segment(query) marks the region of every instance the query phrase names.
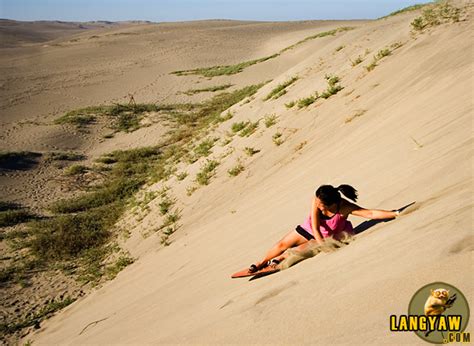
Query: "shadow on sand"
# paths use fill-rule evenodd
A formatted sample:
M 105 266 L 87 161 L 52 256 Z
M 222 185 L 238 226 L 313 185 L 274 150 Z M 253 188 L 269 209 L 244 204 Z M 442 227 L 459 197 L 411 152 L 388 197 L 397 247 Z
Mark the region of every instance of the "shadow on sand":
M 40 153 L 28 152 L 9 152 L 5 153 L 0 153 L 0 172 L 7 171 L 25 171 L 33 168 L 37 166 L 39 162 L 39 158 L 42 156 Z
M 396 219 L 393 218 L 391 219 L 375 220 L 371 220 L 365 221 L 360 224 L 354 228 L 354 233 L 357 234 L 361 233 L 378 224 L 383 223 L 390 222 Z M 412 202 L 398 209 L 397 209 L 393 211 L 397 211 L 402 212 L 403 211 L 414 204 L 416 202 Z

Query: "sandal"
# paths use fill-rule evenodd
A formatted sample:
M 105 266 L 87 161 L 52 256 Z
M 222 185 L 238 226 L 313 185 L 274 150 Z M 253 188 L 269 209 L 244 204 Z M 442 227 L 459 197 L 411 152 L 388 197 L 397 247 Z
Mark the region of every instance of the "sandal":
M 255 264 L 251 264 L 248 270 L 250 274 L 251 273 L 254 273 L 258 271 L 258 268 Z
M 280 261 L 274 258 L 275 259 L 273 259 L 267 263 L 267 266 L 270 266 L 275 267 L 280 264 Z

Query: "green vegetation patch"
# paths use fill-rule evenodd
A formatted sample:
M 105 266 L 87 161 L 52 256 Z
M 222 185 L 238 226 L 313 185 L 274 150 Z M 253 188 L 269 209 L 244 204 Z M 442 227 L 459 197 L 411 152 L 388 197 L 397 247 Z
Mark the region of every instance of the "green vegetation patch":
M 332 76 L 328 75 L 324 78 L 327 80 L 328 86 L 326 90 L 320 94 L 320 97 L 326 99 L 333 95 L 337 94 L 337 93 L 343 89 L 343 87 L 339 84 L 340 80 L 338 76 Z
M 245 170 L 244 166 L 239 162 L 237 165 L 232 168 L 228 170 L 228 173 L 230 177 L 234 177 L 238 175 Z
M 15 225 L 29 221 L 37 217 L 26 209 L 15 203 L 7 202 L 0 202 L 0 227 L 6 227 Z
M 461 9 L 451 5 L 446 1 L 438 2 L 433 6 L 431 6 L 422 11 L 422 15 L 414 19 L 411 24 L 412 27 L 415 32 L 420 32 L 427 28 L 437 26 L 444 23 L 459 22 L 460 20 Z
M 260 152 L 261 150 L 253 148 L 254 147 L 245 147 L 244 150 L 245 154 L 249 156 L 252 156 Z
M 296 47 L 297 46 L 302 44 L 310 40 L 312 40 L 329 36 L 334 36 L 339 33 L 349 31 L 354 29 L 354 27 L 341 27 L 333 30 L 323 32 L 310 36 L 309 36 L 302 40 L 288 47 L 287 47 L 280 51 L 280 53 L 282 53 L 288 50 L 290 50 Z
M 57 216 L 49 219 L 33 222 L 31 226 L 34 236 L 30 243 L 30 248 L 33 254 L 44 261 L 67 260 L 71 260 L 85 254 L 86 251 L 92 248 L 98 248 L 106 243 L 109 239 L 111 234 L 110 228 L 116 221 L 123 208 L 117 204 L 111 204 L 100 208 L 92 208 L 81 213 Z
M 278 116 L 275 114 L 271 114 L 264 117 L 264 121 L 266 128 L 268 128 L 276 124 L 278 119 Z
M 191 89 L 183 93 L 189 96 L 191 96 L 198 93 L 209 92 L 215 92 L 224 90 L 229 88 L 233 86 L 233 84 L 223 84 L 225 85 L 221 85 L 210 87 L 199 89 Z
M 338 76 L 326 75 L 325 78 L 327 81 L 328 85 L 326 90 L 320 93 L 316 91 L 314 94 L 309 96 L 305 98 L 300 99 L 295 102 L 299 109 L 307 107 L 315 102 L 321 98 L 326 99 L 337 93 L 344 88 L 339 84 L 340 80 Z M 290 109 L 294 104 L 293 103 L 285 106 Z
M 202 166 L 200 171 L 197 173 L 196 178 L 196 182 L 201 185 L 208 185 L 212 176 L 214 176 L 216 168 L 218 167 L 219 163 L 218 161 L 212 160 L 207 160 L 207 162 Z
M 237 133 L 244 129 L 245 127 L 249 125 L 250 121 L 243 121 L 241 122 L 237 122 L 232 124 L 231 126 L 231 130 L 233 133 Z
M 55 161 L 77 161 L 85 159 L 84 155 L 72 152 L 52 152 L 48 153 L 48 159 Z
M 365 69 L 369 72 L 373 70 L 377 65 L 378 67 L 378 62 L 384 58 L 391 55 L 393 51 L 394 50 L 400 48 L 403 44 L 399 42 L 394 43 L 389 46 L 391 47 L 387 47 L 380 50 L 378 52 L 373 58 L 372 62 L 370 64 L 365 66 Z
M 248 67 L 277 57 L 280 54 L 273 54 L 273 55 L 258 59 L 248 61 L 233 65 L 215 66 L 211 67 L 177 71 L 175 71 L 170 73 L 180 76 L 197 75 L 201 75 L 205 77 L 213 77 L 225 75 L 231 75 L 236 74 L 241 72 Z
M 131 264 L 134 263 L 134 259 L 131 257 L 125 255 L 121 255 L 116 261 L 113 265 L 107 267 L 105 271 L 105 273 L 109 279 L 112 279 L 116 277 L 120 271 L 121 271 L 126 267 Z
M 284 143 L 283 137 L 282 139 L 283 134 L 279 132 L 277 132 L 272 136 L 272 140 L 275 145 L 279 146 Z
M 355 60 L 351 60 L 351 64 L 353 67 L 356 66 L 362 62 L 363 62 L 363 58 L 359 55 Z
M 305 98 L 300 99 L 297 101 L 297 105 L 299 109 L 304 108 L 314 103 L 319 97 L 319 93 L 317 92 L 313 95 L 309 96 Z
M 99 116 L 107 116 L 113 119 L 113 123 L 112 128 L 117 131 L 130 132 L 137 130 L 140 126 L 140 121 L 145 113 L 150 112 L 156 112 L 160 110 L 159 107 L 154 104 L 134 104 L 120 104 L 88 107 L 71 111 L 59 118 L 55 120 L 55 124 L 69 124 L 79 126 L 79 127 L 91 124 L 95 122 Z
M 259 123 L 258 119 L 256 122 L 248 122 L 247 126 L 246 126 L 239 132 L 239 136 L 242 137 L 248 137 L 253 134 L 257 130 Z
M 205 157 L 209 156 L 212 152 L 211 148 L 212 149 L 218 139 L 219 138 L 207 138 L 199 143 L 194 149 L 194 153 L 196 154 L 198 158 L 201 157 Z
M 70 176 L 82 174 L 86 172 L 87 172 L 88 168 L 87 167 L 83 165 L 76 164 L 70 166 L 65 169 L 64 173 L 66 176 Z
M 401 9 L 393 12 L 383 17 L 379 18 L 380 19 L 384 19 L 389 17 L 398 15 L 404 13 L 415 11 L 422 8 L 423 8 L 430 4 L 415 4 Z
M 272 99 L 277 99 L 285 94 L 286 94 L 286 88 L 296 82 L 299 78 L 299 77 L 295 76 L 297 77 L 292 77 L 292 78 L 279 85 L 273 89 L 272 90 L 264 99 L 264 101 Z

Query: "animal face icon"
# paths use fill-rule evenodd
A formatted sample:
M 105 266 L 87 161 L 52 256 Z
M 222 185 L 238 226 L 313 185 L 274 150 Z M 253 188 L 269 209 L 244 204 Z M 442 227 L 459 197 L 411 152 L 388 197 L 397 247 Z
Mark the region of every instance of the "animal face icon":
M 449 290 L 447 290 L 443 288 L 437 288 L 439 289 L 431 290 L 431 295 L 436 298 L 443 300 L 446 299 L 446 301 L 449 297 Z

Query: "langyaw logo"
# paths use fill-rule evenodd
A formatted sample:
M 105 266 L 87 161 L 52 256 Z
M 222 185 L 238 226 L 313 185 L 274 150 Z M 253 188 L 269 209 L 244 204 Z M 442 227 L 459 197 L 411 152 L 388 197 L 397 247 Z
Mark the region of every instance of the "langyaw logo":
M 442 282 L 435 282 L 425 286 L 418 290 L 412 298 L 410 302 L 407 315 L 390 315 L 390 330 L 394 332 L 415 332 L 419 337 L 428 342 L 437 344 L 455 342 L 470 342 L 470 332 L 463 332 L 466 328 L 469 320 L 469 308 L 468 303 L 462 292 L 453 286 Z

